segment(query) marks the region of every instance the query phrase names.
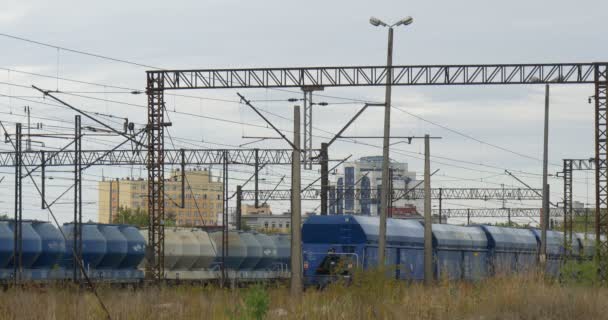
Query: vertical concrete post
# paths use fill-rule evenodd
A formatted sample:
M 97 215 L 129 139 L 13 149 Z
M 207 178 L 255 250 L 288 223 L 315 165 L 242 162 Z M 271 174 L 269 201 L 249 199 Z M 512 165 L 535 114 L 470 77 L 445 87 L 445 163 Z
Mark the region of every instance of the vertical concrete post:
M 424 251 L 424 279 L 425 285 L 430 285 L 433 281 L 433 263 L 432 240 L 432 228 L 431 205 L 431 194 L 430 171 L 430 141 L 428 133 L 425 137 L 425 154 L 424 177 Z
M 300 106 L 294 106 L 294 138 L 293 143 L 296 147 L 293 151 L 292 164 L 292 181 L 291 204 L 291 278 L 290 287 L 292 296 L 297 297 L 301 295 L 303 286 L 302 279 L 302 263 L 301 240 L 301 164 L 300 141 Z

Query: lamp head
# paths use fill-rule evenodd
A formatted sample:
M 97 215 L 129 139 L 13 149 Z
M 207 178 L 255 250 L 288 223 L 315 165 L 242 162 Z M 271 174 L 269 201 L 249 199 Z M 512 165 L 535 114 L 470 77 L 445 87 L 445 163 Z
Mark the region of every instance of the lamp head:
M 409 25 L 413 23 L 413 18 L 410 16 L 408 16 L 403 19 L 399 21 L 395 24 L 395 26 L 404 25 L 404 26 Z
M 379 19 L 375 17 L 371 17 L 369 21 L 371 25 L 376 26 L 387 26 L 386 24 Z

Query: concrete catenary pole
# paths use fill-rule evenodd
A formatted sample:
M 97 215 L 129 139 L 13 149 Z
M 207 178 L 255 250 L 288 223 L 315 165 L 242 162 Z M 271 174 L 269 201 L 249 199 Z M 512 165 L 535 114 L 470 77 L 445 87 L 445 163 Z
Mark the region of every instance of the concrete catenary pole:
M 301 169 L 300 138 L 300 106 L 294 106 L 294 138 L 293 143 L 295 147 L 293 151 L 292 164 L 292 178 L 291 207 L 291 281 L 290 285 L 291 291 L 291 295 L 296 297 L 301 295 L 303 283 L 302 282 L 302 272 L 301 233 Z
M 432 250 L 432 228 L 431 205 L 430 161 L 430 142 L 429 135 L 425 135 L 425 153 L 424 176 L 424 249 L 424 281 L 427 286 L 433 283 L 433 271 L 432 267 L 433 263 Z
M 393 36 L 393 28 L 390 26 L 388 36 L 388 47 L 387 60 L 386 83 L 385 108 L 384 122 L 383 143 L 382 181 L 381 188 L 381 210 L 380 215 L 379 238 L 378 261 L 379 266 L 383 266 L 385 259 L 386 235 L 386 227 L 390 196 L 389 193 L 389 167 L 390 123 L 391 95 L 392 73 Z
M 543 268 L 546 261 L 546 251 L 547 231 L 549 220 L 549 197 L 547 180 L 548 152 L 549 117 L 549 86 L 548 83 L 545 87 L 545 103 L 544 126 L 543 160 L 543 197 L 542 206 L 541 229 L 541 248 L 539 257 L 541 265 Z

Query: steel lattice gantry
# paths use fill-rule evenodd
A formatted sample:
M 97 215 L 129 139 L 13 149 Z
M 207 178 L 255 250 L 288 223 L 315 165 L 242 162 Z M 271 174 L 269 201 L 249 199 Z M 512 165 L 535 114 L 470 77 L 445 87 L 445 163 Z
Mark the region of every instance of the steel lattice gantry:
M 224 163 L 224 151 L 229 164 L 240 164 L 255 165 L 257 160 L 258 164 L 277 165 L 289 165 L 292 160 L 292 149 L 287 149 L 165 149 L 163 155 L 165 165 L 179 165 L 183 163 L 187 165 L 218 165 Z M 150 153 L 146 150 L 135 152 L 131 150 L 81 150 L 81 160 L 83 166 L 126 165 L 147 165 Z M 22 151 L 21 156 L 21 162 L 23 166 L 37 167 L 42 165 L 49 166 L 73 166 L 75 159 L 74 151 Z M 0 167 L 15 167 L 16 152 L 0 152 Z M 320 150 L 311 150 L 314 157 L 312 162 L 318 165 Z
M 608 231 L 608 171 L 607 160 L 608 156 L 607 139 L 608 124 L 607 105 L 608 68 L 605 64 L 595 68 L 594 72 L 595 88 L 595 92 L 594 96 L 595 100 L 595 165 L 596 197 L 595 230 L 598 247 L 597 253 L 600 266 L 599 266 L 601 280 L 607 280 L 608 276 L 607 264 L 608 262 L 608 239 L 600 237 L 602 234 L 606 235 Z
M 539 217 L 542 210 L 542 208 L 484 208 L 464 209 L 460 208 L 454 209 L 450 208 L 448 209 L 442 209 L 442 214 L 447 218 L 466 218 L 470 217 L 485 218 L 530 218 Z M 563 208 L 551 208 L 550 213 L 550 217 L 560 217 L 564 215 L 564 211 Z M 573 214 L 577 216 L 585 216 L 587 209 L 573 209 Z M 433 214 L 438 214 L 440 210 L 432 209 Z
M 440 193 L 443 200 L 541 200 L 543 199 L 539 196 L 541 189 L 513 189 L 491 188 L 432 188 L 431 193 L 431 199 L 440 199 Z M 258 190 L 258 196 L 267 201 L 291 200 L 291 190 L 284 190 Z M 424 198 L 424 189 L 418 188 L 414 189 L 393 189 L 393 199 L 415 200 Z M 309 188 L 302 191 L 301 196 L 302 200 L 320 200 L 321 190 Z M 379 199 L 377 190 L 356 188 L 354 191 L 354 199 L 361 199 L 362 195 L 370 195 L 370 199 Z M 241 193 L 243 201 L 253 201 L 255 198 L 255 190 L 242 190 Z
M 595 166 L 595 160 L 591 158 L 589 159 L 563 159 L 563 170 L 561 173 L 563 176 L 563 192 L 564 196 L 563 207 L 564 243 L 564 247 L 568 249 L 572 247 L 573 229 L 573 221 L 574 223 L 573 214 L 573 171 L 586 170 L 594 170 Z
M 180 70 L 156 70 L 147 72 L 148 116 L 149 151 L 155 151 L 153 143 L 162 141 L 163 128 L 158 126 L 159 114 L 163 112 L 163 90 L 185 89 L 266 88 L 319 86 L 326 87 L 351 86 L 385 86 L 387 82 L 393 85 L 413 86 L 418 85 L 495 85 L 518 84 L 595 84 L 595 125 L 596 197 L 596 231 L 597 241 L 602 243 L 598 247 L 598 254 L 604 258 L 608 253 L 608 242 L 601 240 L 600 233 L 606 233 L 608 226 L 608 173 L 606 165 L 607 153 L 607 120 L 606 99 L 608 62 L 595 63 L 516 64 L 466 65 L 441 65 L 391 66 L 391 79 L 387 79 L 387 66 L 319 67 L 295 68 L 214 69 Z M 158 169 L 164 165 L 163 153 L 153 152 L 154 158 L 149 160 L 152 170 L 149 190 L 157 189 L 156 184 L 162 184 L 162 178 L 156 174 Z M 149 214 L 154 217 L 164 215 L 164 207 L 155 207 L 149 202 Z M 151 219 L 151 224 L 158 220 Z M 322 192 L 327 193 L 327 188 Z

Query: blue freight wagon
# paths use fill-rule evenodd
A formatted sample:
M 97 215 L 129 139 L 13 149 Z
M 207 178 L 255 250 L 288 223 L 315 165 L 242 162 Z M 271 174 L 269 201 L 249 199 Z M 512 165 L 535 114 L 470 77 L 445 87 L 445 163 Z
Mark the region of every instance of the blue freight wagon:
M 333 280 L 337 277 L 347 275 L 355 267 L 361 267 L 365 268 L 377 265 L 378 241 L 378 219 L 373 217 L 344 215 L 337 216 L 313 216 L 308 218 L 302 229 L 304 275 L 306 284 L 323 284 Z M 399 220 L 390 219 L 390 223 L 387 224 L 387 253 L 385 259 L 385 264 L 392 267 L 388 269 L 393 277 L 403 279 L 423 279 L 423 228 L 417 221 Z
M 488 272 L 487 264 L 488 254 L 488 243 L 487 238 L 483 230 L 478 227 L 469 227 L 441 224 L 433 224 L 432 228 L 433 234 L 433 248 L 435 259 L 435 272 L 436 278 L 442 278 L 446 277 L 451 280 L 457 280 L 461 279 L 470 280 L 478 280 L 486 277 Z
M 490 275 L 496 275 L 512 273 L 519 273 L 531 271 L 536 265 L 538 250 L 538 245 L 537 240 L 533 232 L 528 229 L 521 229 L 482 225 L 479 227 L 484 231 L 488 238 L 489 262 L 489 266 Z
M 522 229 L 488 226 L 459 226 L 440 224 L 434 224 L 432 233 L 433 239 L 433 270 L 435 278 L 475 281 L 492 275 L 517 272 L 522 273 L 530 271 L 537 266 L 540 243 L 540 231 L 535 229 Z M 304 224 L 302 228 L 304 282 L 309 285 L 322 285 L 340 278 L 349 278 L 353 267 L 371 268 L 377 265 L 379 221 L 378 217 L 342 215 L 332 216 L 311 216 Z M 424 263 L 424 231 L 423 224 L 417 221 L 410 220 L 388 219 L 385 264 L 389 266 L 389 276 L 399 279 L 412 280 L 422 280 Z M 547 273 L 555 277 L 559 276 L 565 256 L 563 233 L 549 230 L 547 234 Z M 590 259 L 594 250 L 594 241 L 585 240 L 583 235 L 574 235 L 571 253 L 573 258 L 583 260 Z M 593 234 L 587 238 L 594 239 Z

